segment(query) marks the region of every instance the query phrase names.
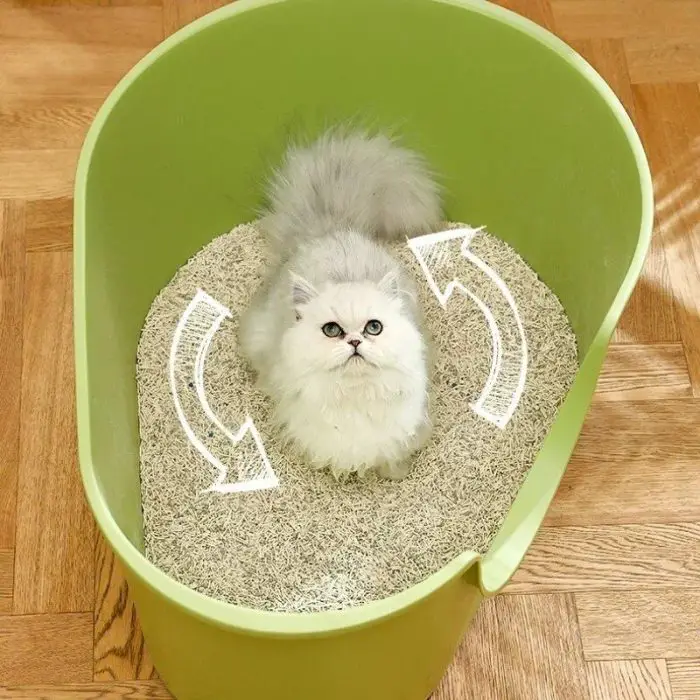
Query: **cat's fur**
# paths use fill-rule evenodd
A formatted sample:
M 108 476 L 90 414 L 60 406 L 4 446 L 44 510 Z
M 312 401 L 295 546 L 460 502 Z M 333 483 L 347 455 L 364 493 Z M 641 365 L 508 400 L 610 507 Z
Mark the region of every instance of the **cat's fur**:
M 330 131 L 308 148 L 292 147 L 269 185 L 270 206 L 262 221 L 274 262 L 270 278 L 257 294 L 241 322 L 241 348 L 257 372 L 262 388 L 274 399 L 278 421 L 315 467 L 329 466 L 336 475 L 377 469 L 384 477 L 405 477 L 409 456 L 429 435 L 427 341 L 423 334 L 412 281 L 381 242 L 433 231 L 442 217 L 439 190 L 419 155 L 395 145 L 388 137 Z M 343 328 L 343 336 L 327 337 L 322 328 L 331 321 Z M 370 320 L 379 320 L 383 329 L 372 336 L 367 325 Z

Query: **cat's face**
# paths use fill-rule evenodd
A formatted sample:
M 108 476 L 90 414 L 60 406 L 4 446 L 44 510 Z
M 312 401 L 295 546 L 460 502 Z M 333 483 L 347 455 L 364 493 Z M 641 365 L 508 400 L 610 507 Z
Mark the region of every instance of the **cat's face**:
M 421 334 L 403 308 L 402 301 L 393 279 L 388 279 L 379 284 L 365 283 L 331 284 L 318 291 L 299 277 L 292 282 L 292 296 L 297 318 L 296 323 L 284 333 L 282 351 L 286 366 L 299 377 L 318 372 L 331 372 L 338 375 L 367 375 L 383 371 L 395 371 L 410 377 L 423 372 L 425 347 Z

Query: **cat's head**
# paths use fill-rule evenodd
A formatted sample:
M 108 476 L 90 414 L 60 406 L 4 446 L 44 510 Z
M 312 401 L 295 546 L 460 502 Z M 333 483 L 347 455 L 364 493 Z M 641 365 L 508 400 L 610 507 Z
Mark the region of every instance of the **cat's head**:
M 329 283 L 318 289 L 301 277 L 292 273 L 290 281 L 291 300 L 296 316 L 296 322 L 284 333 L 282 350 L 286 366 L 299 377 L 315 372 L 331 372 L 339 376 L 361 376 L 383 371 L 393 371 L 409 377 L 423 374 L 425 348 L 422 336 L 406 306 L 405 293 L 400 290 L 398 276 L 391 271 L 378 283 L 369 282 Z

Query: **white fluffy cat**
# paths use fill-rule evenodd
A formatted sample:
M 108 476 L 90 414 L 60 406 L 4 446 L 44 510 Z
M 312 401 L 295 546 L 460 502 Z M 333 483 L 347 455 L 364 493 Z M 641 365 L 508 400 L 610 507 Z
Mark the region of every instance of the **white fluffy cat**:
M 375 469 L 388 479 L 406 476 L 410 456 L 429 436 L 427 341 L 422 333 L 413 282 L 381 242 L 433 231 L 441 218 L 440 192 L 419 155 L 400 147 L 386 137 L 333 131 L 307 148 L 291 148 L 269 187 L 270 207 L 262 222 L 275 264 L 269 279 L 259 291 L 241 322 L 241 349 L 258 373 L 260 384 L 275 402 L 277 421 L 315 467 L 330 467 L 336 476 Z

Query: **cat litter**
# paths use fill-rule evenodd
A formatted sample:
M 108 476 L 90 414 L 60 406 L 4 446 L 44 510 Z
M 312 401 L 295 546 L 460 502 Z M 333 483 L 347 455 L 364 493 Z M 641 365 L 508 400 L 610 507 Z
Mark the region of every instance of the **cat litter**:
M 406 589 L 431 575 L 464 551 L 487 552 L 536 456 L 577 371 L 576 339 L 558 299 L 510 246 L 484 231 L 447 223 L 443 232 L 390 246 L 417 281 L 427 329 L 433 340 L 434 363 L 431 382 L 431 412 L 435 428 L 428 444 L 414 457 L 411 474 L 402 481 L 384 481 L 373 475 L 337 482 L 329 472 L 313 470 L 289 448 L 272 424 L 270 402 L 255 386 L 254 377 L 237 352 L 237 321 L 264 275 L 265 261 L 261 238 L 254 223 L 242 225 L 212 241 L 181 268 L 153 302 L 138 347 L 137 370 L 141 444 L 141 482 L 146 554 L 149 560 L 178 581 L 206 595 L 246 607 L 279 612 L 306 612 L 342 609 L 381 599 Z

